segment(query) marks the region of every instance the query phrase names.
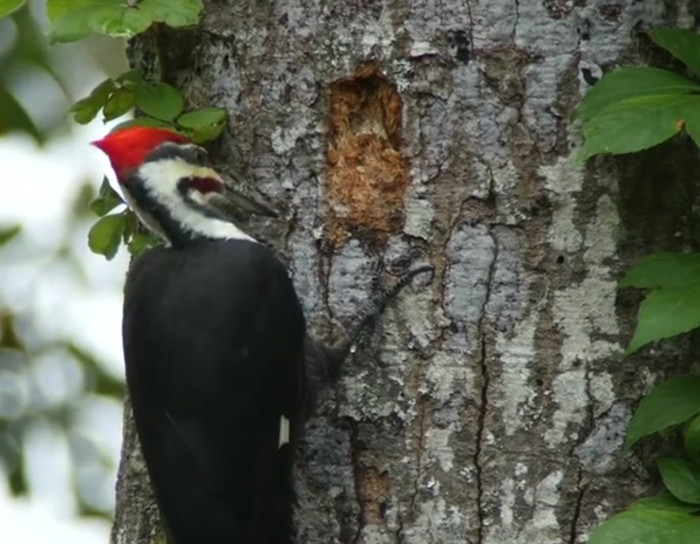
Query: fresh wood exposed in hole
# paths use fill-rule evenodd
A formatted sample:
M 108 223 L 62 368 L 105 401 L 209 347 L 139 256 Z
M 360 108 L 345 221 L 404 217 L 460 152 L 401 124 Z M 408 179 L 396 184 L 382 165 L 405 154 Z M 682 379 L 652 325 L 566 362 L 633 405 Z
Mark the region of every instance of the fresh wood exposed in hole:
M 332 213 L 327 225 L 330 239 L 337 245 L 341 245 L 351 233 L 362 232 L 381 240 L 403 225 L 403 200 L 409 181 L 408 161 L 401 155 L 402 102 L 394 85 L 372 64 L 359 69 L 352 77 L 335 82 L 331 87 L 329 121 L 329 132 L 326 149 L 327 169 L 327 195 Z

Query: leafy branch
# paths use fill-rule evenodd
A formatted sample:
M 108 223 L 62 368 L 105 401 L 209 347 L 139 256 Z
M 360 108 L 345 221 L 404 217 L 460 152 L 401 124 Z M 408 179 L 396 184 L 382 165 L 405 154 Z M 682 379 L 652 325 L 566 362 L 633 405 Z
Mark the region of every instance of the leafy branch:
M 666 70 L 650 67 L 623 68 L 604 76 L 583 99 L 573 116 L 582 123 L 584 141 L 579 160 L 586 160 L 598 154 L 620 154 L 642 151 L 659 144 L 684 131 L 700 146 L 700 36 L 691 31 L 675 29 L 660 29 L 647 32 L 652 40 L 682 62 L 691 73 L 690 77 Z M 700 450 L 700 376 L 683 376 L 670 379 L 654 388 L 640 403 L 627 429 L 625 448 L 630 450 L 641 438 L 679 428 L 683 435 L 683 448 L 673 456 L 657 459 L 657 467 L 667 492 L 659 496 L 642 499 L 600 525 L 590 536 L 588 544 L 607 544 L 621 542 L 679 544 L 700 541 Z M 700 253 L 658 253 L 646 257 L 627 272 L 618 287 L 646 289 L 647 293 L 639 309 L 636 329 L 625 353 L 630 354 L 652 342 L 681 334 L 700 327 Z
M 684 130 L 700 145 L 700 82 L 670 71 L 651 67 L 632 67 L 620 69 L 604 76 L 583 99 L 573 116 L 582 121 L 585 142 L 580 154 L 580 160 L 585 160 L 602 153 L 619 154 L 641 151 L 661 143 Z M 683 62 L 694 74 L 694 78 L 700 77 L 700 37 L 690 30 L 670 29 L 658 29 L 647 32 L 651 39 Z
M 130 37 L 145 31 L 155 23 L 163 23 L 172 27 L 178 27 L 192 25 L 198 22 L 203 5 L 202 0 L 47 0 L 47 13 L 51 23 L 50 38 L 52 42 L 67 42 L 76 41 L 91 33 L 97 33 L 115 37 Z
M 90 95 L 76 102 L 70 109 L 77 124 L 88 124 L 102 111 L 104 122 L 112 121 L 128 113 L 136 107 L 142 115 L 117 125 L 111 131 L 135 125 L 161 127 L 180 133 L 197 143 L 210 141 L 218 137 L 226 126 L 226 111 L 221 108 L 210 107 L 198 109 L 183 113 L 184 99 L 179 91 L 171 85 L 160 82 L 145 81 L 140 70 L 131 70 L 115 78 L 108 78 L 93 89 Z
M 629 425 L 624 448 L 629 449 L 642 438 L 679 427 L 683 430 L 683 449 L 676 456 L 657 459 L 657 466 L 667 493 L 642 499 L 631 505 L 627 510 L 608 519 L 591 534 L 587 544 L 609 544 L 613 542 L 635 542 L 641 544 L 652 544 L 660 542 L 667 544 L 684 544 L 700 541 L 700 516 L 696 515 L 700 510 L 700 385 L 700 376 L 683 376 L 670 379 L 654 388 L 641 402 Z
M 647 32 L 652 40 L 684 63 L 692 74 L 692 78 L 666 70 L 650 67 L 633 67 L 620 69 L 604 76 L 583 99 L 573 115 L 582 122 L 584 142 L 579 159 L 585 160 L 602 153 L 617 154 L 638 152 L 659 144 L 684 131 L 700 146 L 700 36 L 689 30 L 673 29 L 658 29 Z M 659 253 L 645 258 L 629 271 L 618 286 L 647 289 L 648 293 L 639 308 L 637 328 L 626 352 L 630 354 L 648 343 L 690 331 L 700 326 L 700 253 L 675 254 L 671 253 Z
M 0 17 L 4 17 L 10 15 L 21 8 L 26 4 L 27 0 L 0 0 Z

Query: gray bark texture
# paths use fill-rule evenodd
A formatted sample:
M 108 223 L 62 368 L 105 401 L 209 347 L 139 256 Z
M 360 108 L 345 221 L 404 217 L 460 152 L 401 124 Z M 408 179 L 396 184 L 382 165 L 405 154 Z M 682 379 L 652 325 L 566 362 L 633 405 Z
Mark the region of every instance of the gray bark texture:
M 346 365 L 339 385 L 324 395 L 318 414 L 309 421 L 298 464 L 298 543 L 431 544 L 581 544 L 597 523 L 658 486 L 644 451 L 625 455 L 621 450 L 625 427 L 639 398 L 666 374 L 687 371 L 691 358 L 688 338 L 624 359 L 622 351 L 632 332 L 639 293 L 617 293 L 616 280 L 635 260 L 654 250 L 692 247 L 697 197 L 695 175 L 700 165 L 688 142 L 678 141 L 641 156 L 598 159 L 582 168 L 574 161 L 580 140 L 569 116 L 583 94 L 603 72 L 622 64 L 666 60 L 639 31 L 660 26 L 693 27 L 698 8 L 696 1 L 519 0 L 238 0 L 209 0 L 199 27 L 181 30 L 160 29 L 157 48 L 149 37 L 130 43 L 131 62 L 153 71 L 158 49 L 163 77 L 181 89 L 192 107 L 219 106 L 228 109 L 231 124 L 212 152 L 224 173 L 232 163 L 251 181 L 247 187 L 282 212 L 278 220 L 251 220 L 244 228 L 275 246 L 288 263 L 312 332 L 319 337 L 336 336 L 370 294 L 378 269 L 387 277 L 413 264 L 433 263 L 434 281 L 418 280 L 401 294 Z M 114 544 L 160 543 L 157 516 L 127 410 L 124 453 L 119 479 Z

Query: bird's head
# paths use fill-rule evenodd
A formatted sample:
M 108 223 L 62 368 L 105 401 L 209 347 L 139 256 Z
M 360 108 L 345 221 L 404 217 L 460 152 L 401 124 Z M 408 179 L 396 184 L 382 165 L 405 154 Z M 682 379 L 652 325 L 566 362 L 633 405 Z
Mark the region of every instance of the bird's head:
M 177 245 L 196 238 L 234 238 L 251 239 L 231 222 L 236 212 L 263 215 L 276 215 L 270 209 L 239 193 L 212 168 L 207 151 L 181 135 L 165 129 L 149 127 L 131 127 L 116 131 L 93 143 L 108 156 L 128 203 L 145 225 L 171 243 Z
M 135 126 L 113 132 L 103 138 L 92 143 L 107 155 L 119 182 L 123 184 L 145 161 L 147 156 L 159 146 L 167 142 L 178 144 L 185 144 L 190 142 L 187 138 L 179 134 L 165 129 L 141 126 Z

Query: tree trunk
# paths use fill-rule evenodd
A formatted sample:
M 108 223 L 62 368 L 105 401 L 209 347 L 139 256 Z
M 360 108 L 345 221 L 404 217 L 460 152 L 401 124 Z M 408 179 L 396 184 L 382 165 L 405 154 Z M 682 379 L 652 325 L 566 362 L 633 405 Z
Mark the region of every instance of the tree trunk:
M 427 544 L 431 543 L 552 544 L 584 542 L 591 528 L 655 486 L 642 462 L 620 451 L 625 429 L 636 402 L 664 370 L 650 352 L 624 360 L 622 351 L 632 331 L 638 296 L 616 293 L 616 281 L 630 264 L 651 250 L 686 248 L 691 242 L 698 161 L 681 142 L 648 154 L 576 167 L 578 139 L 569 117 L 585 89 L 612 66 L 649 59 L 649 42 L 637 31 L 660 26 L 691 26 L 696 3 L 691 0 L 616 2 L 588 0 L 297 1 L 210 1 L 198 28 L 160 33 L 162 75 L 182 90 L 192 106 L 218 105 L 228 109 L 231 125 L 213 152 L 222 170 L 234 163 L 281 213 L 281 219 L 249 222 L 244 228 L 274 245 L 287 260 L 311 329 L 318 336 L 337 334 L 370 293 L 380 262 L 392 273 L 415 263 L 431 262 L 437 270 L 432 283 L 417 281 L 394 303 L 365 343 L 346 364 L 340 384 L 325 396 L 317 416 L 310 420 L 298 464 L 298 543 Z M 136 544 L 159 542 L 156 516 L 128 414 L 113 543 Z M 153 71 L 155 47 L 144 37 L 131 43 L 131 61 Z M 674 372 L 682 371 L 690 359 L 686 340 L 668 344 Z

